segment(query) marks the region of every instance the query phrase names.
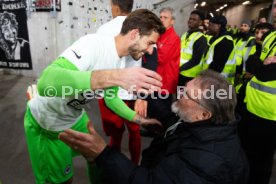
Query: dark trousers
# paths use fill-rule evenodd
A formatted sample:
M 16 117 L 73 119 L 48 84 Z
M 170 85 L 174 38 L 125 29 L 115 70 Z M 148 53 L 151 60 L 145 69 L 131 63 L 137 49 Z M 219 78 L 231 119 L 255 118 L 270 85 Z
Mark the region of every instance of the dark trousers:
M 246 87 L 247 83 L 244 83 L 239 90 L 238 94 L 237 95 L 237 102 L 236 111 L 240 116 L 244 117 L 244 115 L 246 111 L 246 104 L 244 102 L 246 90 Z
M 276 121 L 273 121 L 261 118 L 247 111 L 246 111 L 243 124 L 240 130 L 241 137 L 240 135 L 242 145 L 246 154 L 250 168 L 250 173 L 249 180 L 248 184 L 268 184 L 271 176 L 274 157 L 276 146 Z

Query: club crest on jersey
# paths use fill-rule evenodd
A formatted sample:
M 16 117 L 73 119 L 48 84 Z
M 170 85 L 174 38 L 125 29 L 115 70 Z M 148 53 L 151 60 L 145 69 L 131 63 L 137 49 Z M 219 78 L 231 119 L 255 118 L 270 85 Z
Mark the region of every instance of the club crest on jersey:
M 70 164 L 69 165 L 68 164 L 64 170 L 64 175 L 66 175 L 70 174 L 72 169 L 71 170 L 72 166 Z

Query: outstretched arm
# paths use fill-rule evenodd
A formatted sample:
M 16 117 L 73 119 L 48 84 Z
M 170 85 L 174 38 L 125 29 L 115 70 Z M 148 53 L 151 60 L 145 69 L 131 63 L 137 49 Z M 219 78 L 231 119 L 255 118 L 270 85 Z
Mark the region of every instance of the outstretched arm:
M 87 90 L 91 89 L 93 90 L 97 89 L 101 89 L 113 86 L 120 86 L 125 89 L 130 89 L 134 91 L 138 91 L 144 89 L 144 93 L 149 93 L 153 91 L 158 91 L 162 85 L 161 81 L 161 77 L 155 72 L 145 69 L 137 67 L 122 69 L 104 70 L 92 71 L 79 71 L 71 62 L 64 58 L 59 58 L 55 61 L 44 70 L 38 82 L 38 91 L 41 96 L 52 96 L 53 94 L 48 94 L 48 90 L 50 87 L 55 89 L 55 93 L 54 96 L 62 96 L 63 94 L 64 87 L 71 87 L 72 89 Z
M 116 87 L 112 87 L 107 89 L 105 89 L 104 98 L 104 100 L 107 106 L 114 112 L 121 117 L 129 121 L 131 121 L 133 120 L 135 115 L 136 115 L 136 112 L 127 106 L 125 102 L 121 99 L 120 99 L 118 95 L 119 88 L 117 85 Z
M 162 126 L 160 122 L 158 120 L 154 119 L 148 119 L 139 114 L 130 108 L 124 103 L 122 99 L 119 98 L 117 94 L 118 90 L 118 87 L 113 87 L 105 90 L 105 92 L 104 99 L 107 106 L 118 115 L 129 121 L 136 123 L 143 126 L 156 126 L 156 128 L 158 128 Z
M 153 71 L 144 68 L 136 67 L 133 67 L 129 68 L 121 69 L 107 70 L 103 70 L 93 71 L 92 73 L 92 77 L 91 81 L 92 89 L 100 89 L 113 86 L 119 86 L 127 90 L 131 90 L 138 91 L 145 89 L 145 93 L 146 92 L 158 91 L 162 85 L 161 81 L 162 79 L 160 75 Z

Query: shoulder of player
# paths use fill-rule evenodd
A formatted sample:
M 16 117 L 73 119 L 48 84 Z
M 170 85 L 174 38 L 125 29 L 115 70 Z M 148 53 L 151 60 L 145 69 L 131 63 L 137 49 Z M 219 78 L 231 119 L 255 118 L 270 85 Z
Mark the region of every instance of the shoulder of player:
M 104 42 L 109 42 L 114 39 L 112 36 L 105 35 L 99 34 L 88 34 L 80 38 L 77 42 L 81 43 L 80 44 L 88 46 L 88 47 L 94 45 L 92 46 L 96 46 L 99 47 L 100 45 L 106 43 Z

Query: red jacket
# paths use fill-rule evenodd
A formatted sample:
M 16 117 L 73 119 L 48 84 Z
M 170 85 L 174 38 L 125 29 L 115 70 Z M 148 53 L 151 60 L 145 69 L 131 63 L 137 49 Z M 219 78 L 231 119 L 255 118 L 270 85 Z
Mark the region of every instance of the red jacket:
M 162 77 L 162 82 L 163 84 L 162 89 L 166 89 L 171 94 L 176 93 L 177 86 L 178 82 L 179 69 L 180 59 L 180 39 L 178 35 L 176 33 L 173 27 L 167 29 L 165 33 L 161 35 L 157 42 L 158 64 L 157 69 L 157 73 L 161 75 Z

